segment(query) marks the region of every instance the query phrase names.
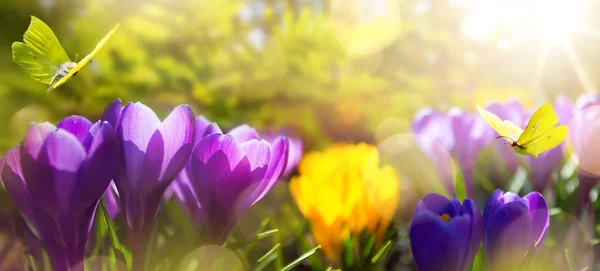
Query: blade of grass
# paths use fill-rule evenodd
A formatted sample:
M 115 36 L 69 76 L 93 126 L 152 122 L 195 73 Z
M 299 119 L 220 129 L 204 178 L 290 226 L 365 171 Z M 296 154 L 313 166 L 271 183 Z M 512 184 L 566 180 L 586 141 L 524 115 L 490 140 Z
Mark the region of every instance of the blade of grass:
M 574 271 L 576 270 L 568 249 L 565 249 L 564 252 L 567 263 L 570 271 Z
M 302 262 L 316 253 L 321 249 L 321 246 L 320 245 L 316 247 L 305 253 L 295 260 L 281 269 L 281 271 L 286 271 L 290 270 L 298 265 Z
M 371 260 L 372 265 L 373 264 L 377 263 L 382 256 L 391 248 L 391 244 L 392 244 L 391 240 L 388 240 L 388 241 L 377 253 Z
M 254 270 L 256 271 L 260 271 L 265 269 L 271 263 L 277 258 L 277 254 L 272 254 L 270 255 L 262 261 L 260 263 Z
M 267 252 L 257 260 L 257 263 L 259 263 L 263 261 L 268 257 L 273 254 L 273 252 L 280 247 L 280 243 L 277 243 L 274 247 Z

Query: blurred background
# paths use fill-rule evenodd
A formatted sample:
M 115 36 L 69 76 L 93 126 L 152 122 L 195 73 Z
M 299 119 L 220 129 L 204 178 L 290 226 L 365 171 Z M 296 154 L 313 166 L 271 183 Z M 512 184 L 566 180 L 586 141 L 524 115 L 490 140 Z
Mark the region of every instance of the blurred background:
M 49 121 L 54 123 L 68 115 L 77 114 L 97 121 L 108 103 L 118 97 L 125 102 L 140 101 L 151 107 L 163 118 L 177 104 L 190 104 L 197 115 L 201 114 L 226 129 L 245 122 L 262 131 L 282 131 L 302 139 L 305 153 L 315 150 L 322 150 L 336 142 L 363 142 L 376 145 L 393 135 L 411 132 L 411 122 L 417 111 L 426 106 L 445 112 L 453 106 L 470 109 L 489 100 L 504 101 L 515 98 L 528 108 L 552 101 L 561 93 L 573 99 L 584 93 L 597 93 L 600 82 L 600 62 L 596 57 L 600 52 L 600 0 L 564 0 L 206 0 L 202 1 L 186 0 L 2 0 L 0 4 L 0 144 L 0 154 L 20 141 L 31 121 Z M 47 94 L 47 86 L 37 82 L 12 61 L 11 43 L 20 40 L 30 21 L 30 15 L 36 15 L 50 26 L 71 58 L 81 57 L 92 51 L 98 41 L 118 22 L 121 28 L 97 56 L 66 84 Z M 410 247 L 403 243 L 394 261 L 403 261 Z M 294 206 L 285 185 L 279 192 L 287 205 Z M 410 222 L 410 212 L 404 218 L 395 220 L 401 224 Z M 403 241 L 407 239 L 405 230 L 399 232 Z M 579 226 L 576 220 L 565 218 L 571 224 Z M 411 211 L 413 206 L 399 206 Z
M 375 142 L 386 135 L 409 130 L 409 121 L 418 109 L 426 105 L 445 111 L 452 106 L 471 108 L 490 99 L 501 100 L 516 97 L 526 105 L 536 105 L 551 100 L 560 92 L 573 98 L 584 92 L 594 92 L 600 83 L 600 62 L 592 57 L 599 52 L 600 25 L 598 1 L 566 0 L 547 1 L 431 0 L 356 0 L 348 1 L 300 0 L 193 1 L 189 0 L 122 1 L 46 0 L 6 0 L 0 2 L 0 74 L 0 152 L 18 142 L 30 121 L 56 121 L 70 114 L 79 114 L 96 120 L 108 103 L 117 97 L 125 101 L 142 101 L 164 115 L 175 105 L 186 103 L 223 127 L 244 123 L 260 128 L 278 130 L 283 128 L 302 137 L 308 150 L 323 147 L 334 141 L 354 141 Z M 122 27 L 109 43 L 88 66 L 66 85 L 50 93 L 45 92 L 46 87 L 32 79 L 12 61 L 11 43 L 20 40 L 30 21 L 30 14 L 39 17 L 51 27 L 72 59 L 88 54 L 111 27 L 121 21 Z

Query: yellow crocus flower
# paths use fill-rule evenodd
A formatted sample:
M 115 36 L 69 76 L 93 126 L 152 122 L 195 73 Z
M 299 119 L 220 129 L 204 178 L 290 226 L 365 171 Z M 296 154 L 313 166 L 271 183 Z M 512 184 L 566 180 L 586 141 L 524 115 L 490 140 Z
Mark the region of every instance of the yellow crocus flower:
M 299 165 L 299 175 L 291 180 L 290 187 L 292 195 L 298 207 L 304 216 L 309 220 L 314 238 L 322 248 L 327 258 L 333 262 L 337 262 L 344 242 L 352 233 L 359 234 L 364 231 L 377 235 L 379 240 L 383 237 L 394 215 L 399 199 L 399 180 L 393 168 L 389 166 L 380 166 L 379 154 L 376 147 L 366 144 L 336 144 L 321 152 L 313 152 L 306 155 Z

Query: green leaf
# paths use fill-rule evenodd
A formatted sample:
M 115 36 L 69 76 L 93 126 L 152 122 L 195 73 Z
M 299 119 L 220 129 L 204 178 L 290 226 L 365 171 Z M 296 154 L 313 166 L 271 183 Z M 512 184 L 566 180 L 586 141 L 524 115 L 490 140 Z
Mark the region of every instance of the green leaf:
M 257 263 L 260 263 L 270 256 L 280 247 L 280 243 L 277 243 L 274 247 L 267 252 L 261 257 L 257 260 Z
M 354 265 L 354 257 L 353 253 L 354 249 L 354 244 L 355 238 L 354 236 L 350 236 L 344 243 L 343 248 L 343 254 L 344 268 L 349 269 L 351 269 Z
M 472 266 L 470 270 L 477 271 L 481 271 L 485 270 L 485 258 L 484 249 L 482 245 L 480 245 L 480 247 L 476 255 Z
M 102 227 L 105 227 L 108 234 L 112 243 L 113 251 L 118 252 L 118 257 L 122 259 L 126 263 L 128 267 L 131 267 L 131 254 L 125 249 L 124 249 L 119 240 L 105 205 L 103 199 L 101 199 L 99 205 L 97 212 L 99 212 L 98 219 L 99 217 L 99 223 L 103 224 Z
M 381 248 L 371 260 L 371 264 L 375 264 L 376 263 L 388 252 L 391 247 L 392 241 L 390 240 L 388 240 L 385 245 Z
M 285 271 L 286 271 L 290 270 L 298 265 L 303 261 L 310 257 L 316 253 L 321 249 L 321 246 L 320 245 L 316 247 L 305 253 L 289 264 L 285 266 L 280 270 Z

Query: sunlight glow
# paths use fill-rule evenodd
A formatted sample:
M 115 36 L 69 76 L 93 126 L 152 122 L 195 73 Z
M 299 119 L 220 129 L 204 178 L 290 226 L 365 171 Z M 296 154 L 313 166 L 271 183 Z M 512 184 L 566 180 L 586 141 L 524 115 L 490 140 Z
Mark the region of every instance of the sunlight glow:
M 542 35 L 544 39 L 554 42 L 564 41 L 570 34 L 582 28 L 585 5 L 578 1 L 568 0 L 556 0 L 552 1 L 537 1 L 537 6 L 534 18 L 535 22 L 535 29 L 537 33 Z

